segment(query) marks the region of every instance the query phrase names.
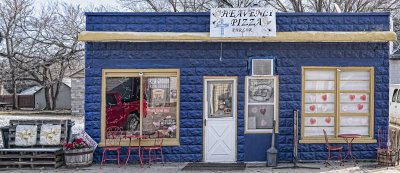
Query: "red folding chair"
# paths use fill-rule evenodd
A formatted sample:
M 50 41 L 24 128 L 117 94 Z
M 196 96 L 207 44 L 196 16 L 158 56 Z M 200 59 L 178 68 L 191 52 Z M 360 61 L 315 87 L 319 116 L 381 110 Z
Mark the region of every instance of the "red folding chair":
M 157 131 L 157 136 L 154 140 L 154 145 L 152 146 L 147 147 L 143 147 L 143 150 L 148 150 L 148 158 L 144 158 L 141 160 L 145 159 L 149 160 L 149 169 L 151 165 L 151 161 L 157 161 L 157 159 L 163 160 L 162 161 L 164 167 L 164 163 L 162 150 L 162 146 L 165 136 L 165 134 L 166 132 L 164 127 L 159 127 L 162 129 Z M 158 150 L 160 150 L 160 153 L 161 157 L 157 157 L 156 152 Z M 153 151 L 153 156 L 151 156 L 151 151 Z M 142 156 L 143 158 L 143 153 Z
M 341 154 L 343 147 L 341 146 L 330 146 L 327 135 L 326 131 L 323 129 L 325 139 L 327 148 L 328 150 L 327 160 L 325 162 L 325 166 L 330 165 L 328 161 L 332 158 L 338 158 L 340 161 L 340 165 L 342 165 L 343 159 L 342 161 Z M 331 150 L 333 151 L 337 150 L 339 152 L 338 155 L 339 156 L 332 156 L 332 157 L 330 156 Z
M 103 152 L 102 161 L 100 167 L 101 169 L 101 167 L 106 160 L 116 160 L 118 161 L 118 165 L 120 168 L 120 144 L 122 136 L 122 132 L 120 128 L 116 126 L 111 126 L 106 129 L 105 136 L 105 145 L 103 148 Z M 107 159 L 106 157 L 107 151 L 117 151 L 118 155 L 118 157 L 116 158 Z
M 392 152 L 393 152 L 391 143 L 389 139 L 389 131 L 387 130 L 379 130 L 378 128 L 378 148 L 376 148 L 377 152 L 377 154 L 376 167 L 379 163 L 379 154 L 382 152 L 386 153 L 386 159 L 387 169 L 389 165 L 389 159 L 391 164 L 393 162 L 392 157 Z M 394 136 L 396 133 L 396 131 L 394 131 L 393 134 Z

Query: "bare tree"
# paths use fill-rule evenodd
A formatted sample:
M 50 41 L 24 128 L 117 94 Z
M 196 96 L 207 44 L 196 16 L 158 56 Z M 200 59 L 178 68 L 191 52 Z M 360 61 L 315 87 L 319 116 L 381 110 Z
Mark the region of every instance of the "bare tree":
M 34 81 L 43 86 L 45 94 L 46 108 L 51 110 L 55 109 L 57 100 L 66 70 L 70 69 L 77 70 L 77 68 L 82 68 L 82 64 L 84 52 L 83 43 L 79 42 L 77 37 L 80 32 L 84 30 L 84 16 L 82 8 L 64 3 L 53 3 L 42 9 L 39 17 L 33 16 L 22 27 L 27 39 L 23 43 L 25 48 L 23 54 L 16 57 L 16 67 L 28 74 L 25 78 L 20 79 Z
M 24 33 L 22 31 L 21 26 L 31 14 L 33 9 L 31 0 L 0 0 L 0 31 L 2 36 L 0 51 L 0 57 L 7 58 L 11 72 L 10 80 L 12 84 L 13 91 L 13 107 L 17 109 L 17 97 L 16 92 L 18 76 L 18 69 L 16 69 L 16 57 L 21 54 L 23 47 L 24 46 L 20 44 L 26 39 L 23 36 Z
M 394 30 L 398 36 L 398 41 L 400 38 L 400 0 L 118 0 L 119 4 L 131 11 L 140 12 L 147 12 L 151 11 L 158 12 L 203 12 L 208 11 L 212 8 L 237 8 L 244 7 L 242 8 L 250 7 L 255 4 L 261 7 L 271 6 L 281 12 L 336 12 L 335 4 L 340 8 L 341 12 L 379 12 L 388 11 L 392 12 L 392 16 L 394 24 Z M 400 48 L 400 41 L 395 42 L 395 47 Z
M 78 6 L 57 3 L 53 3 L 44 8 L 37 14 L 33 15 L 32 0 L 0 0 L 0 19 L 1 33 L 4 41 L 0 43 L 0 57 L 5 57 L 8 61 L 8 68 L 12 71 L 8 81 L 13 82 L 14 103 L 16 108 L 16 104 L 17 81 L 32 81 L 43 86 L 45 93 L 46 105 L 46 109 L 55 109 L 56 104 L 56 100 L 59 94 L 63 79 L 67 71 L 73 71 L 83 67 L 83 57 L 84 52 L 83 43 L 79 42 L 77 38 L 79 33 L 84 30 L 84 18 L 83 9 Z M 1 77 L 8 77 L 6 74 Z

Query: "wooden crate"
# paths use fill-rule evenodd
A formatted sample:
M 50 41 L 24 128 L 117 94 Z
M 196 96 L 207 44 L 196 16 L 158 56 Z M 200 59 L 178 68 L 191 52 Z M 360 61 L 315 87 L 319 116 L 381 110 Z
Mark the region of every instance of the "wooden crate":
M 60 167 L 64 163 L 63 156 L 63 148 L 26 148 L 22 149 L 13 148 L 9 149 L 0 149 L 0 169 L 10 169 L 14 168 L 21 169 L 27 168 L 28 169 L 34 169 L 55 168 Z

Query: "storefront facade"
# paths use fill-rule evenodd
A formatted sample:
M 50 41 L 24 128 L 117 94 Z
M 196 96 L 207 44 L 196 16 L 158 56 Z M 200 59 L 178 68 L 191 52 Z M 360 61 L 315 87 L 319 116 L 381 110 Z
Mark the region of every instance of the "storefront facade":
M 165 162 L 221 162 L 266 161 L 265 151 L 271 146 L 272 121 L 276 119 L 276 147 L 278 151 L 278 161 L 291 161 L 293 136 L 293 109 L 300 109 L 299 160 L 325 160 L 327 153 L 323 138 L 322 128 L 327 131 L 331 143 L 338 143 L 346 147 L 343 139 L 337 136 L 343 133 L 357 133 L 364 136 L 353 143 L 353 155 L 359 159 L 374 159 L 376 155 L 376 137 L 378 129 L 388 129 L 389 51 L 389 41 L 395 40 L 395 34 L 390 31 L 390 13 L 333 14 L 313 13 L 276 13 L 277 38 L 250 39 L 244 38 L 227 40 L 209 39 L 203 35 L 209 31 L 210 26 L 209 13 L 86 13 L 87 19 L 86 32 L 80 34 L 80 40 L 86 41 L 85 100 L 85 129 L 101 146 L 104 142 L 106 126 L 119 126 L 127 133 L 147 134 L 154 137 L 160 133 L 160 126 L 164 126 L 166 138 L 163 150 Z M 255 76 L 258 68 L 268 68 L 268 73 L 272 76 Z M 101 160 L 102 150 L 100 146 L 93 155 L 96 162 Z M 256 60 L 270 60 L 267 67 Z M 144 145 L 152 145 L 152 139 L 142 141 Z M 121 145 L 127 145 L 127 141 L 122 141 Z M 127 108 L 124 104 L 132 105 Z

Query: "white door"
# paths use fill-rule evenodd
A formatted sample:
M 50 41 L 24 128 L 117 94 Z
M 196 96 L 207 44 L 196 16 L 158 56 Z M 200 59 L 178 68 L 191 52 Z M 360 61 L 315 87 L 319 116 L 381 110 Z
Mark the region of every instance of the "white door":
M 222 78 L 220 79 L 206 79 L 204 87 L 206 96 L 205 97 L 205 121 L 204 125 L 205 131 L 205 142 L 204 146 L 205 162 L 235 162 L 236 158 L 236 85 L 236 78 Z

